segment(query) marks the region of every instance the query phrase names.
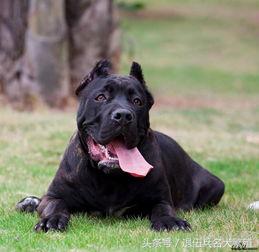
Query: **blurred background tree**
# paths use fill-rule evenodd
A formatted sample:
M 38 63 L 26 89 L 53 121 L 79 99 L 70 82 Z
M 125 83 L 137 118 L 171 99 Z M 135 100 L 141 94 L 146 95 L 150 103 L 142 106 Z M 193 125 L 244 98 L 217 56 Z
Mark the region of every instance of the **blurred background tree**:
M 89 70 L 98 59 L 105 58 L 112 60 L 115 69 L 118 65 L 120 54 L 120 32 L 118 26 L 118 20 L 116 11 L 112 0 L 79 0 L 75 1 L 71 0 L 30 0 L 1 0 L 0 7 L 0 91 L 15 107 L 32 109 L 39 104 L 46 104 L 51 107 L 65 108 L 73 94 L 74 87 Z

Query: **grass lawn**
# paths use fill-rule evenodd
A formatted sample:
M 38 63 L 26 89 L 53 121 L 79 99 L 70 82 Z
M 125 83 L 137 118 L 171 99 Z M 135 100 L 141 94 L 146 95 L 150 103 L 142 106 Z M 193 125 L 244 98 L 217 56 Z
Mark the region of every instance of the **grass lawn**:
M 176 139 L 192 157 L 222 179 L 226 185 L 226 192 L 220 204 L 215 209 L 178 214 L 190 222 L 194 232 L 186 233 L 181 232 L 157 233 L 150 231 L 148 220 L 127 220 L 111 218 L 104 219 L 82 216 L 73 216 L 68 230 L 64 233 L 34 233 L 32 229 L 37 221 L 37 216 L 17 213 L 14 208 L 16 203 L 23 197 L 30 195 L 42 196 L 56 171 L 60 158 L 75 127 L 75 112 L 39 111 L 31 113 L 24 113 L 15 112 L 8 108 L 0 108 L 0 251 L 150 251 L 155 249 L 159 251 L 181 251 L 190 244 L 194 247 L 201 246 L 203 250 L 218 243 L 222 247 L 228 248 L 227 242 L 241 241 L 245 239 L 251 240 L 254 246 L 258 246 L 258 213 L 246 209 L 248 204 L 259 199 L 259 73 L 258 0 L 230 0 L 190 1 L 170 0 L 156 1 L 152 0 L 141 13 L 128 15 L 122 20 L 124 52 L 121 71 L 126 73 L 132 58 L 142 64 L 147 81 L 156 98 L 157 102 L 151 113 L 151 124 L 153 129 L 161 130 Z

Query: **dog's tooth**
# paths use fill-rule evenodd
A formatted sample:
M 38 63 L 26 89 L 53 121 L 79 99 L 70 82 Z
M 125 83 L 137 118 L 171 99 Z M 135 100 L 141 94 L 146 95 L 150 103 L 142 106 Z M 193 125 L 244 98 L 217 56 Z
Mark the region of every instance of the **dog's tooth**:
M 104 153 L 106 150 L 105 146 L 104 146 L 100 144 L 98 144 L 100 148 Z
M 112 157 L 111 156 L 110 157 L 109 152 L 107 148 L 105 148 L 105 156 L 108 158 Z
M 112 161 L 118 161 L 118 158 L 116 158 L 109 156 L 108 159 Z

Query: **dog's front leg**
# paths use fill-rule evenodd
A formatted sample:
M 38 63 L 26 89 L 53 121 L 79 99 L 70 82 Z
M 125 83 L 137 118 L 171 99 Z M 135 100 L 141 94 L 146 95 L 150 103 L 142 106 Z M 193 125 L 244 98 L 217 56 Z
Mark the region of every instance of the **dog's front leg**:
M 48 196 L 44 196 L 40 204 L 37 209 L 38 212 L 40 217 L 40 221 L 36 224 L 35 229 L 35 231 L 42 231 L 46 232 L 50 230 L 64 231 L 66 228 L 68 224 L 70 218 L 70 214 L 66 206 L 65 202 L 61 199 L 56 199 Z
M 176 216 L 175 212 L 170 204 L 166 202 L 161 202 L 153 206 L 150 218 L 151 222 L 151 228 L 157 231 L 161 231 L 180 230 L 189 231 L 191 230 L 191 226 L 188 222 L 177 217 Z

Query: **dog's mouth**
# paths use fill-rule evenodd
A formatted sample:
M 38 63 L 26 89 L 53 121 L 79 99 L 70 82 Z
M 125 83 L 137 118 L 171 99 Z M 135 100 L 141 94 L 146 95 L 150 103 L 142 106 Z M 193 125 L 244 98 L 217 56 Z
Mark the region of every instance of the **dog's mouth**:
M 120 168 L 119 164 L 119 160 L 117 155 L 114 149 L 112 144 L 102 145 L 96 142 L 92 137 L 88 137 L 87 146 L 88 144 L 89 154 L 90 154 L 92 159 L 98 162 L 98 167 L 101 168 L 105 166 L 109 168 Z
M 106 168 L 111 169 L 119 168 L 123 171 L 128 173 L 136 177 L 141 177 L 146 176 L 149 170 L 153 168 L 144 158 L 136 147 L 128 150 L 122 138 L 116 138 L 109 143 L 105 145 L 100 144 L 91 137 L 89 135 L 87 142 L 89 153 L 92 159 L 98 162 L 98 167 L 102 169 Z

